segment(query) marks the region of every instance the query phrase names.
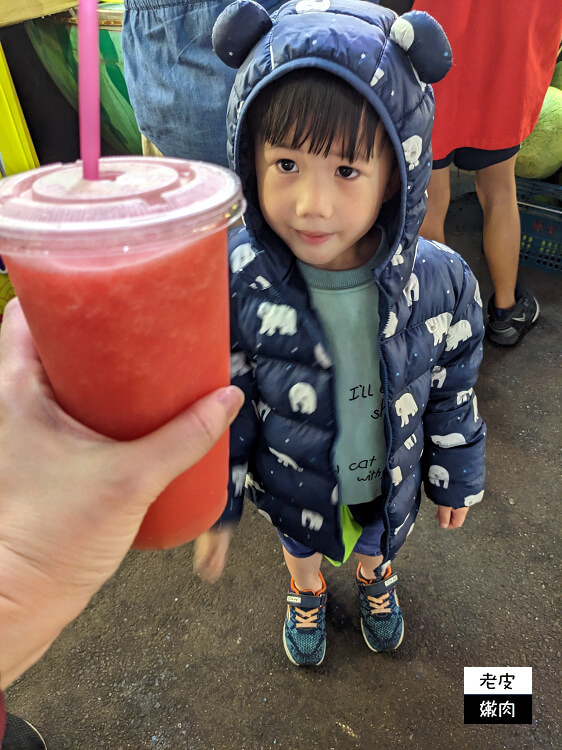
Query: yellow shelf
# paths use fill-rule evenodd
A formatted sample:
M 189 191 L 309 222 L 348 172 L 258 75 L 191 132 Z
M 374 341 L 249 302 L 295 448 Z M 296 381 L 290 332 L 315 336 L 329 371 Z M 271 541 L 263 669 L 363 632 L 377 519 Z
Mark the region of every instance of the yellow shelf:
M 0 44 L 0 153 L 5 171 L 7 176 L 40 166 L 37 157 L 13 83 L 2 47 Z
M 61 12 L 77 5 L 77 0 L 0 0 L 0 27 L 15 24 L 27 20 Z

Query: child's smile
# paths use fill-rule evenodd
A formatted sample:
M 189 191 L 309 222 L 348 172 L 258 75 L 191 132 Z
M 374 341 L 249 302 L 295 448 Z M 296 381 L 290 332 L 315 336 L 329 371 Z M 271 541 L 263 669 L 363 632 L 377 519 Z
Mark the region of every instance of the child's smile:
M 382 203 L 391 195 L 394 154 L 392 148 L 383 128 L 380 124 L 376 133 L 374 154 L 369 160 L 359 159 L 351 163 L 342 158 L 339 143 L 332 147 L 328 155 L 309 153 L 307 141 L 299 150 L 283 144 L 257 143 L 256 148 L 256 168 L 260 205 L 266 221 L 285 242 L 296 257 L 310 265 L 328 270 L 345 270 L 355 268 L 367 262 L 377 249 L 375 242 L 363 240 L 376 222 Z

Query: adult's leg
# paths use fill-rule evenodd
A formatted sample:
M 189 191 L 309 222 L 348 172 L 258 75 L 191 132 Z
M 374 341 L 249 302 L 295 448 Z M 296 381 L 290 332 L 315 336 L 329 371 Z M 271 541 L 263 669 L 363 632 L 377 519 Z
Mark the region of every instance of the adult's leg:
M 515 305 L 515 290 L 518 268 L 521 230 L 519 212 L 516 199 L 515 166 L 516 154 L 506 161 L 475 171 L 477 197 L 482 208 L 484 221 L 483 242 L 484 249 L 494 290 L 494 304 L 496 308 L 507 309 Z
M 446 216 L 450 201 L 450 189 L 449 166 L 432 170 L 428 191 L 427 211 L 424 220 L 420 229 L 420 235 L 428 239 L 437 241 L 443 243 L 445 242 L 444 231 L 444 225 Z

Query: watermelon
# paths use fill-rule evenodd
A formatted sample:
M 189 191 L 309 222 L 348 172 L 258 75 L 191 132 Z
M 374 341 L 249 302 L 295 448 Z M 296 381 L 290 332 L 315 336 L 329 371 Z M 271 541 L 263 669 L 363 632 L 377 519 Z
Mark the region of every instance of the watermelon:
M 516 160 L 515 172 L 518 177 L 533 179 L 544 179 L 554 174 L 562 165 L 562 91 L 554 87 L 548 87 L 538 121 L 533 131 L 522 144 Z

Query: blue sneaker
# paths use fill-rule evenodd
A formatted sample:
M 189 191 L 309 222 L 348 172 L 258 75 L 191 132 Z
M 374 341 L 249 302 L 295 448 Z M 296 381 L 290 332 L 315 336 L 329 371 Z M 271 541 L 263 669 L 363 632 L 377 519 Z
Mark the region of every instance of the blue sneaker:
M 359 563 L 356 573 L 356 578 L 361 616 L 361 629 L 367 646 L 374 652 L 381 652 L 392 651 L 398 648 L 402 641 L 404 633 L 404 624 L 401 610 L 395 590 L 395 586 L 398 579 L 397 575 L 392 575 L 391 568 L 387 570 L 383 579 L 379 580 L 366 580 L 361 575 L 361 563 Z
M 326 604 L 327 600 L 326 585 L 323 576 L 319 573 L 322 584 L 322 588 L 316 593 L 300 592 L 292 579 L 287 598 L 287 612 L 284 625 L 283 640 L 286 653 L 290 661 L 297 666 L 317 666 L 323 661 L 326 649 Z

